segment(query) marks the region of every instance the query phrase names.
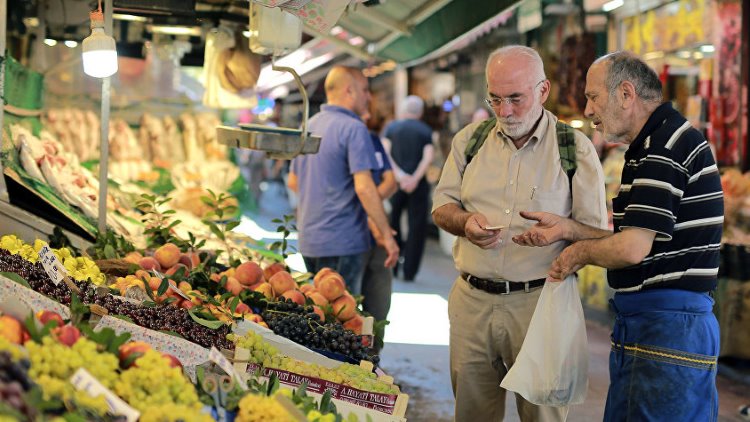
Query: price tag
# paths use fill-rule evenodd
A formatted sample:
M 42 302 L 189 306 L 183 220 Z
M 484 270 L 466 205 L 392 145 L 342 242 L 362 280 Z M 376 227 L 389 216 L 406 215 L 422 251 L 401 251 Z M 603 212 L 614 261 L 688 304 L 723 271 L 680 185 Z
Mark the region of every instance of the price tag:
M 46 245 L 40 249 L 39 254 L 40 261 L 48 275 L 55 285 L 58 285 L 59 283 L 64 281 L 67 276 L 65 268 L 48 245 Z
M 71 384 L 78 390 L 84 391 L 93 397 L 104 395 L 106 401 L 112 414 L 125 416 L 128 422 L 135 422 L 140 418 L 140 413 L 105 387 L 87 371 L 83 368 L 79 368 L 73 375 L 70 380 Z
M 229 375 L 235 378 L 240 387 L 244 392 L 248 390 L 246 383 L 242 377 L 234 368 L 230 361 L 213 345 L 209 353 L 209 360 L 217 364 L 223 370 Z

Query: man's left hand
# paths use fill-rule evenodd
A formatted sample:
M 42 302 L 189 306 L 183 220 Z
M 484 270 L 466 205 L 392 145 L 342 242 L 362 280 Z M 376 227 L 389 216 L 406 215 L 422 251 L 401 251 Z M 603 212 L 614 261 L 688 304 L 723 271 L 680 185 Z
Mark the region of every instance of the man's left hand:
M 583 267 L 583 262 L 580 243 L 574 243 L 563 250 L 561 254 L 554 260 L 548 273 L 552 281 L 563 281 L 567 276 L 572 274 Z

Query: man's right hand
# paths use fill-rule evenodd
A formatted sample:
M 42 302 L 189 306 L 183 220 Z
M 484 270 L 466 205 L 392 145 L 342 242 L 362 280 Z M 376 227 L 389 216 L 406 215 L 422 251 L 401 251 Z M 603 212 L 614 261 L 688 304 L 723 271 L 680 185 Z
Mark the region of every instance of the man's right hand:
M 524 218 L 537 221 L 537 223 L 525 232 L 512 238 L 512 241 L 522 246 L 539 246 L 537 247 L 547 246 L 564 238 L 564 232 L 567 219 L 550 213 L 542 212 L 531 212 L 521 211 L 520 215 Z
M 500 238 L 502 229 L 486 230 L 483 228 L 490 225 L 484 215 L 480 213 L 473 213 L 466 221 L 464 228 L 464 232 L 466 237 L 469 241 L 483 249 L 491 249 L 500 245 Z
M 384 263 L 384 267 L 389 268 L 395 267 L 399 257 L 399 248 L 393 236 L 385 236 L 383 240 L 383 246 L 388 254 Z

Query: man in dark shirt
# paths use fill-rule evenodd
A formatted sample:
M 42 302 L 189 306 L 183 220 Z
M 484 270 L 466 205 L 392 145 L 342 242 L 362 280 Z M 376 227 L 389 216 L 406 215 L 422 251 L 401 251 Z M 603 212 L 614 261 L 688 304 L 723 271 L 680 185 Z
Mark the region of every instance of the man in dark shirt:
M 588 263 L 608 268 L 608 282 L 616 292 L 611 304 L 617 314 L 610 357 L 610 383 L 604 421 L 652 420 L 717 421 L 718 399 L 715 383 L 720 328 L 712 312 L 713 301 L 708 293 L 716 287 L 723 219 L 723 197 L 718 170 L 707 141 L 668 103 L 662 103 L 661 84 L 656 73 L 637 57 L 627 52 L 614 52 L 595 61 L 588 71 L 586 87 L 587 106 L 585 112 L 608 141 L 628 144 L 619 194 L 613 201 L 614 234 L 545 213 L 521 213 L 524 217 L 539 221 L 532 229 L 513 238 L 516 243 L 531 246 L 544 246 L 561 239 L 575 242 L 564 250 L 553 263 L 549 273 L 552 279 L 561 280 Z
M 425 104 L 421 98 L 412 95 L 407 97 L 400 106 L 399 119 L 388 125 L 383 136 L 389 140 L 391 148 L 390 152 L 394 162 L 394 169 L 399 185 L 399 189 L 390 200 L 392 207 L 390 221 L 391 225 L 397 233 L 395 237 L 403 254 L 403 276 L 405 281 L 413 281 L 419 269 L 425 243 L 429 192 L 429 185 L 424 176 L 434 156 L 434 149 L 432 143 L 432 129 L 421 120 Z M 406 209 L 408 216 L 408 234 L 404 243 L 400 222 L 402 213 Z

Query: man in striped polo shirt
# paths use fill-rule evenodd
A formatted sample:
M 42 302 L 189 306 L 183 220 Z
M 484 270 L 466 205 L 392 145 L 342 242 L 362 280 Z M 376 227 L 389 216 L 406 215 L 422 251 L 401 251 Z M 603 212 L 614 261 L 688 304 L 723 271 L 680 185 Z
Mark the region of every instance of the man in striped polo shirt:
M 611 303 L 616 313 L 610 358 L 610 382 L 604 421 L 717 421 L 718 400 L 715 382 L 717 357 L 719 349 L 719 326 L 711 310 L 714 302 L 708 293 L 716 288 L 723 217 L 723 197 L 718 170 L 706 140 L 668 103 L 662 103 L 661 84 L 656 73 L 637 57 L 627 52 L 615 52 L 598 59 L 588 70 L 585 96 L 588 100 L 585 112 L 608 141 L 628 143 L 619 195 L 613 200 L 614 234 L 547 213 L 521 213 L 524 217 L 538 221 L 532 229 L 512 239 L 520 245 L 545 246 L 562 239 L 574 242 L 557 257 L 548 273 L 552 279 L 561 280 L 588 263 L 608 268 L 608 283 L 617 291 Z

